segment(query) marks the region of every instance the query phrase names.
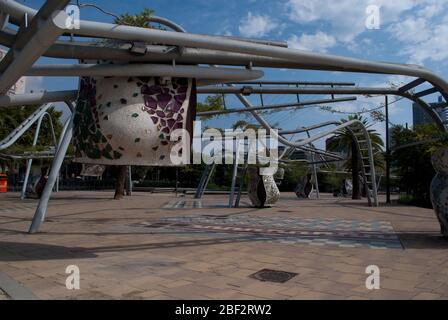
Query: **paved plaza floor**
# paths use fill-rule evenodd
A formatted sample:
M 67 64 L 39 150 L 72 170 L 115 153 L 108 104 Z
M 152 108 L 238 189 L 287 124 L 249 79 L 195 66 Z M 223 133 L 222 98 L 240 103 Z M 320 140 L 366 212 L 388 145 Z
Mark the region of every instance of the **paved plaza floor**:
M 440 236 L 439 225 L 432 210 L 398 205 L 369 208 L 364 201 L 336 198 L 325 194 L 321 200 L 298 200 L 293 193 L 284 193 L 276 207 L 261 209 L 251 208 L 243 197 L 241 209 L 226 209 L 227 196 L 221 195 L 207 195 L 200 202 L 191 196 L 177 197 L 173 194 L 137 193 L 121 201 L 113 201 L 111 192 L 62 192 L 54 195 L 50 202 L 47 219 L 39 235 L 26 234 L 38 200 L 20 201 L 18 193 L 0 194 L 0 279 L 8 278 L 40 299 L 448 299 L 448 241 Z M 292 275 L 286 282 L 261 281 L 252 275 L 264 269 L 288 272 Z M 80 268 L 80 290 L 68 290 L 66 286 L 66 268 L 72 264 Z M 378 266 L 380 273 L 380 290 L 366 289 L 366 268 L 372 265 Z M 0 281 L 0 288 L 7 293 L 11 288 L 11 281 L 6 285 Z M 0 299 L 6 299 L 5 295 L 0 291 Z

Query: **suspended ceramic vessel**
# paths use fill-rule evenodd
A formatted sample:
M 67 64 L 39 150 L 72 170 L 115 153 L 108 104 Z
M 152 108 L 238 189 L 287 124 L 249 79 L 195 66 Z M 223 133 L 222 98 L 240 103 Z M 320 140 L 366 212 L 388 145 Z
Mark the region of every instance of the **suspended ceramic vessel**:
M 437 173 L 432 182 L 430 191 L 431 195 L 431 199 L 433 207 L 438 219 L 441 226 L 441 231 L 444 236 L 448 238 L 448 148 L 442 148 L 433 153 L 432 158 L 432 164 Z
M 279 190 L 273 176 L 271 175 L 260 175 L 258 167 L 249 167 L 248 170 L 249 183 L 248 190 L 248 195 L 254 207 L 261 208 L 271 205 L 275 204 L 279 200 L 280 194 Z
M 80 80 L 79 94 L 74 122 L 74 141 L 76 162 L 91 164 L 114 165 L 159 166 L 173 166 L 170 156 L 172 147 L 180 141 L 174 142 L 170 141 L 170 135 L 177 129 L 185 129 L 189 131 L 191 137 L 196 101 L 195 85 L 193 79 L 178 78 L 163 79 L 154 77 L 85 77 Z

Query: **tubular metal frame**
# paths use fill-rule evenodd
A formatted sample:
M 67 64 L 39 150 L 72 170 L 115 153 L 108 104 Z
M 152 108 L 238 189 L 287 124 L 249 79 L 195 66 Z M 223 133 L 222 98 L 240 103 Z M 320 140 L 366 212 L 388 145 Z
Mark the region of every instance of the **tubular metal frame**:
M 57 148 L 57 141 L 55 133 L 52 119 L 49 113 L 45 112 L 39 119 L 37 125 L 33 142 L 32 146 L 36 146 L 39 137 L 42 121 L 46 115 L 48 119 L 50 124 L 51 131 L 53 138 L 55 148 Z M 21 198 L 23 201 L 26 197 L 26 191 L 28 184 L 29 177 L 33 161 L 33 159 L 31 158 L 27 160 L 27 164 L 25 176 L 22 188 L 21 194 Z
M 42 55 L 64 58 L 118 60 L 156 63 L 172 63 L 173 68 L 184 68 L 190 65 L 208 64 L 242 66 L 249 70 L 238 70 L 253 77 L 263 74 L 251 69 L 255 67 L 266 67 L 402 75 L 419 78 L 400 89 L 382 88 L 348 88 L 349 84 L 344 87 L 320 88 L 253 88 L 249 87 L 237 88 L 230 84 L 227 92 L 235 95 L 262 126 L 278 137 L 280 142 L 291 147 L 305 149 L 307 144 L 342 129 L 346 129 L 359 123 L 352 122 L 341 124 L 334 128 L 299 142 L 291 143 L 281 135 L 274 132 L 270 126 L 256 111 L 244 96 L 256 93 L 313 94 L 398 95 L 412 100 L 429 113 L 443 131 L 447 130 L 436 112 L 420 98 L 438 92 L 448 101 L 448 82 L 430 71 L 418 66 L 377 62 L 289 49 L 282 43 L 246 39 L 201 35 L 188 33 L 181 27 L 163 18 L 153 17 L 154 22 L 165 24 L 176 32 L 117 25 L 87 21 L 80 21 L 80 29 L 72 30 L 66 26 L 67 16 L 60 10 L 69 2 L 65 0 L 48 0 L 39 11 L 27 7 L 11 0 L 0 0 L 0 43 L 11 48 L 6 57 L 0 64 L 0 93 L 4 93 L 16 80 L 28 72 L 42 72 L 64 74 L 70 68 L 79 70 L 83 68 L 79 66 L 69 67 L 34 67 L 30 70 L 31 65 Z M 37 232 L 45 216 L 46 207 L 58 172 L 71 138 L 73 126 L 72 119 L 68 122 L 59 144 L 46 188 L 33 220 L 30 232 Z M 75 36 L 124 40 L 128 42 L 143 42 L 156 43 L 161 45 L 147 45 L 145 53 L 140 55 L 132 52 L 129 47 L 108 48 L 103 46 L 76 42 L 57 41 L 57 37 L 64 34 Z M 14 106 L 35 103 L 44 103 L 60 101 L 73 101 L 77 96 L 77 91 L 66 91 L 33 95 L 9 96 L 0 96 L 0 106 Z M 207 78 L 211 70 L 200 70 L 194 76 L 205 80 L 204 83 L 229 82 L 227 78 Z M 433 86 L 417 93 L 409 92 L 423 83 L 428 83 Z M 218 93 L 219 88 L 198 88 L 198 93 Z M 21 26 L 18 33 L 7 27 L 8 22 Z M 107 68 L 111 75 L 120 74 L 126 71 Z M 149 67 L 148 72 L 160 73 L 164 77 L 166 69 L 157 72 Z M 91 70 L 85 75 L 92 75 Z M 184 76 L 193 75 L 185 72 Z M 30 24 L 22 23 L 31 20 Z M 366 133 L 366 128 L 361 125 Z

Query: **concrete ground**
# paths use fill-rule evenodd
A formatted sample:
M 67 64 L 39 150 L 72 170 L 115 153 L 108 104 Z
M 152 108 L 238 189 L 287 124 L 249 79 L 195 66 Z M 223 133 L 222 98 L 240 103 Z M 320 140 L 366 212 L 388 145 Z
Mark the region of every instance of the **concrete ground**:
M 0 301 L 3 300 L 9 300 L 6 294 L 0 289 Z
M 439 225 L 432 210 L 403 206 L 385 206 L 370 209 L 364 201 L 335 198 L 325 194 L 321 200 L 299 200 L 292 194 L 284 194 L 276 207 L 258 210 L 251 208 L 244 197 L 241 209 L 224 208 L 228 198 L 221 195 L 207 196 L 201 201 L 194 201 L 191 196 L 177 198 L 172 194 L 154 194 L 138 193 L 122 201 L 113 201 L 111 192 L 61 192 L 51 199 L 46 222 L 38 235 L 28 235 L 27 231 L 36 206 L 36 200 L 19 201 L 19 194 L 0 194 L 0 271 L 24 286 L 40 299 L 448 299 L 448 241 L 439 236 Z M 251 275 L 263 269 L 283 271 L 296 274 L 288 281 L 281 283 L 258 280 Z M 66 286 L 66 268 L 73 265 L 80 269 L 80 290 L 68 290 Z M 380 272 L 380 290 L 369 290 L 366 286 L 366 267 L 376 265 Z

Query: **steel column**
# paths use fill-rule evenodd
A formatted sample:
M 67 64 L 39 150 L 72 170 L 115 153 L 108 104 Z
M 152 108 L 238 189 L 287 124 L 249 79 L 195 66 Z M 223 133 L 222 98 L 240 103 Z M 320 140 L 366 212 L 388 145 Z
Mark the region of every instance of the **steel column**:
M 390 173 L 391 169 L 390 165 L 391 157 L 390 143 L 389 120 L 389 102 L 387 94 L 385 97 L 385 101 L 386 127 L 386 202 L 387 204 L 391 204 L 391 197 L 390 178 Z
M 63 33 L 68 16 L 63 11 L 59 11 L 55 14 L 53 14 L 56 10 L 60 10 L 68 4 L 69 0 L 48 0 L 33 19 L 28 27 L 24 27 L 18 32 L 16 41 L 7 54 L 0 63 L 0 94 L 5 94 L 25 73 L 33 64 L 54 42 L 59 36 Z
M 29 233 L 33 234 L 39 232 L 40 227 L 45 219 L 46 212 L 51 194 L 55 183 L 58 176 L 72 137 L 73 135 L 73 121 L 76 113 L 73 113 L 70 118 L 65 134 L 61 136 L 61 138 L 58 149 L 55 155 L 48 180 L 45 186 L 42 196 L 40 200 L 33 219 L 31 226 L 30 225 Z
M 232 179 L 231 188 L 229 196 L 229 208 L 235 207 L 234 206 L 234 199 L 236 184 L 237 177 L 239 164 L 240 143 L 241 140 L 238 138 L 235 140 L 236 148 L 234 159 L 235 163 L 234 164 L 232 175 Z

